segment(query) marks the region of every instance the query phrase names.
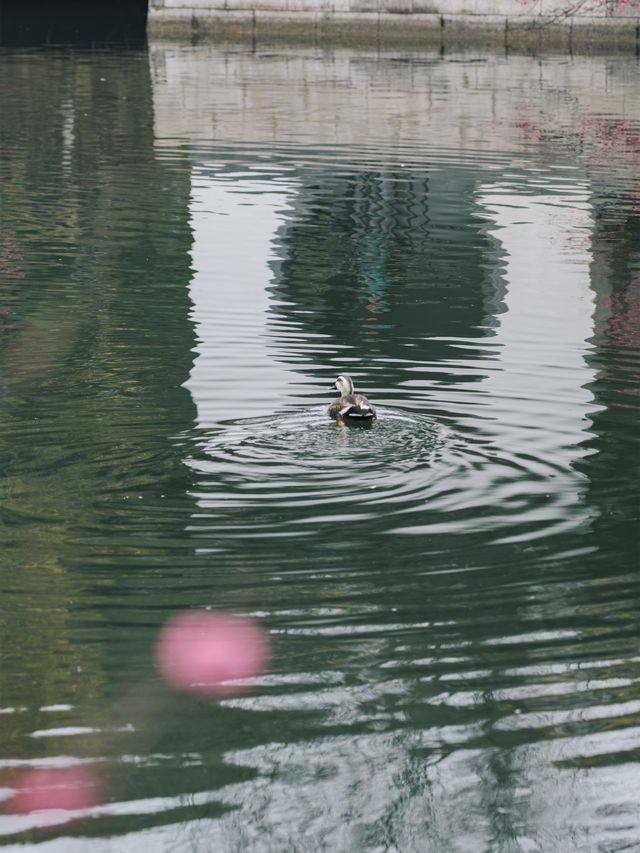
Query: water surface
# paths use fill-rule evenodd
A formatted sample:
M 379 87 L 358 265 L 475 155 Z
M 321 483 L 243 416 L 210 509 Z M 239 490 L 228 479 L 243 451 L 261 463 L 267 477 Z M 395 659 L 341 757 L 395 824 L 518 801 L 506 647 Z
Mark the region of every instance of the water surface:
M 70 851 L 192 850 L 613 851 L 640 847 L 637 762 L 640 745 L 638 525 L 640 330 L 640 94 L 636 59 L 450 56 L 260 51 L 156 44 L 147 51 L 3 50 L 0 54 L 0 337 L 2 498 L 0 791 L 7 800 L 23 768 L 95 762 L 108 792 L 105 803 L 61 824 L 47 814 L 0 816 L 0 844 L 14 850 Z M 250 693 L 216 702 L 179 697 L 161 684 L 152 664 L 153 639 L 170 613 L 195 606 L 252 614 L 271 635 L 273 659 Z M 380 409 L 372 429 L 342 429 L 326 418 L 327 386 L 346 370 Z

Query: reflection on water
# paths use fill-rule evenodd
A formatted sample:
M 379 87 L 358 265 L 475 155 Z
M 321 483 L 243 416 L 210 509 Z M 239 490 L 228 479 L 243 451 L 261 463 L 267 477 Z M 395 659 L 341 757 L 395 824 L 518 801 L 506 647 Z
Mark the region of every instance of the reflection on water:
M 193 169 L 190 211 L 193 243 L 191 254 L 194 276 L 188 288 L 193 305 L 191 316 L 198 338 L 197 353 L 187 384 L 196 405 L 198 426 L 205 427 L 235 416 L 270 411 L 286 396 L 287 370 L 274 363 L 267 380 L 265 365 L 267 343 L 264 329 L 268 300 L 267 288 L 271 278 L 270 262 L 275 259 L 272 243 L 291 199 L 295 197 L 296 187 L 286 182 L 286 173 L 281 180 L 261 180 L 234 172 L 217 180 L 205 171 Z M 258 384 L 252 381 L 258 371 L 263 380 Z M 242 246 L 238 246 L 238 235 L 242 235 Z
M 0 797 L 9 799 L 20 768 L 94 764 L 108 794 L 63 824 L 42 813 L 0 816 L 0 837 L 8 849 L 58 851 L 291 849 L 485 851 L 634 849 L 640 842 L 634 763 L 640 743 L 638 624 L 637 434 L 640 325 L 639 99 L 636 60 L 459 57 L 275 54 L 157 45 L 146 53 L 2 52 L 0 183 L 0 367 L 2 382 L 3 521 Z M 250 693 L 213 702 L 173 696 L 152 671 L 156 631 L 176 608 L 202 607 L 251 613 L 271 632 L 274 660 Z M 379 420 L 368 430 L 340 428 L 326 416 L 329 384 L 345 369 L 378 406 Z
M 593 229 L 586 186 L 548 186 L 546 194 L 534 195 L 541 178 L 517 187 L 500 185 L 480 187 L 478 201 L 490 220 L 489 230 L 499 244 L 498 254 L 504 257 L 505 312 L 501 315 L 492 340 L 495 362 L 482 384 L 484 412 L 482 428 L 495 436 L 502 452 L 550 466 L 545 477 L 545 515 L 539 518 L 543 537 L 569 524 L 583 523 L 590 513 L 583 505 L 582 497 L 587 479 L 576 470 L 576 463 L 585 455 L 591 422 L 590 415 L 597 409 L 590 386 L 596 373 L 588 364 L 589 342 L 593 334 L 593 298 L 589 275 L 591 259 L 589 235 Z

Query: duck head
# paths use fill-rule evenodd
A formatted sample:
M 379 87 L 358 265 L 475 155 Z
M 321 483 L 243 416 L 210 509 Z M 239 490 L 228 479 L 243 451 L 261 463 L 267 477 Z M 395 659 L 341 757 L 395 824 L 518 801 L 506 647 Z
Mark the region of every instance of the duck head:
M 342 396 L 353 394 L 354 390 L 354 386 L 350 376 L 341 373 L 337 378 L 333 386 L 331 386 L 330 390 L 337 390 L 340 394 Z

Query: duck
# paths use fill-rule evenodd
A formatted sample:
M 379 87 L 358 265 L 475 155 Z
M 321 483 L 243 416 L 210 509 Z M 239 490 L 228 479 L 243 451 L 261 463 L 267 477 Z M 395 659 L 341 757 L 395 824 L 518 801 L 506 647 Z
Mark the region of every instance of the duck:
M 328 407 L 328 415 L 340 425 L 347 423 L 371 423 L 377 417 L 375 408 L 364 395 L 355 393 L 353 381 L 349 375 L 341 374 L 337 378 L 334 384 L 327 390 L 337 390 L 341 396 Z

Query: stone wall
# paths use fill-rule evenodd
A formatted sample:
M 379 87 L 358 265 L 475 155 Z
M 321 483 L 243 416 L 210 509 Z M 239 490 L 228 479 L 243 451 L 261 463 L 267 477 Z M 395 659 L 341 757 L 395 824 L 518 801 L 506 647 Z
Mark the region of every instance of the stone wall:
M 429 46 L 466 43 L 512 48 L 544 46 L 566 50 L 619 48 L 638 52 L 640 45 L 640 6 L 632 3 L 621 12 L 614 12 L 614 2 L 602 6 L 593 0 L 591 9 L 574 16 L 562 14 L 570 2 L 561 0 L 150 0 L 148 27 L 154 37 L 250 41 L 254 44 L 285 40 L 321 45 L 340 44 Z

